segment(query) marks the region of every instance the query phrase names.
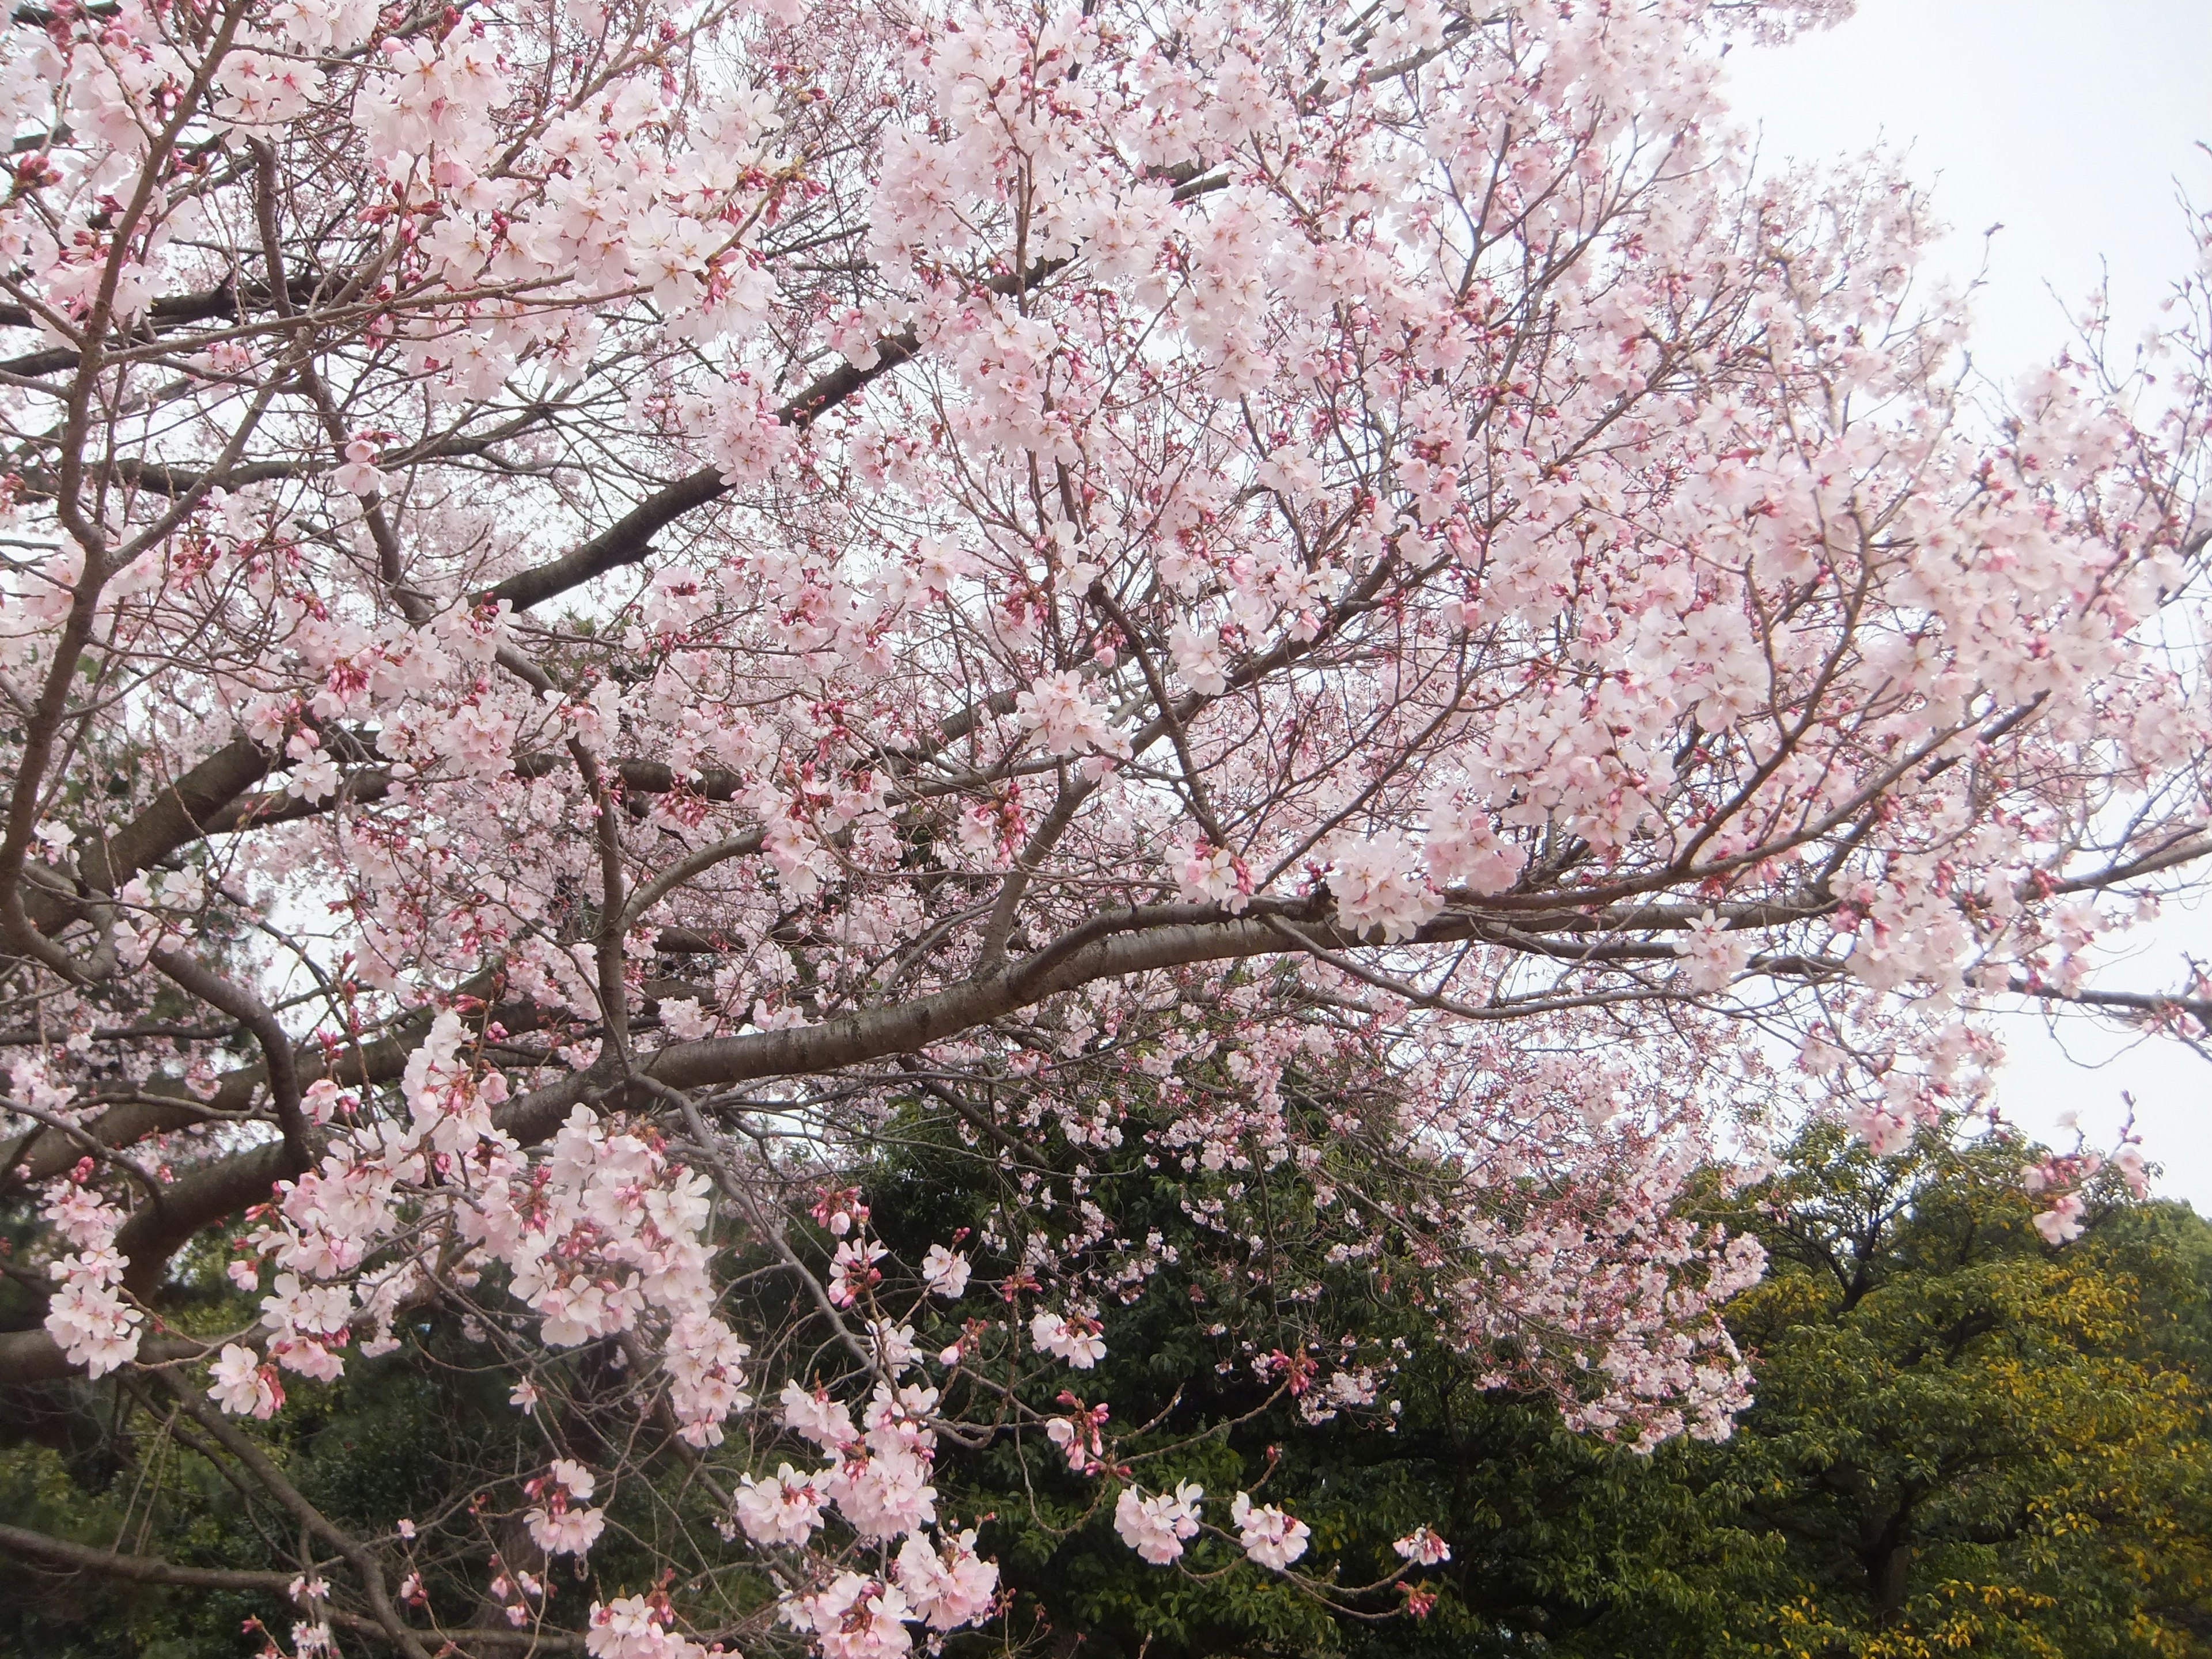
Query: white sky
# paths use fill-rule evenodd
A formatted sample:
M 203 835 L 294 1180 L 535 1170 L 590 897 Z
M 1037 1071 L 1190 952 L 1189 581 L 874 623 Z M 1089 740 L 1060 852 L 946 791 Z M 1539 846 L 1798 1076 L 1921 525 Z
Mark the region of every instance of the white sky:
M 2160 302 L 2191 255 L 2178 194 L 2212 208 L 2212 161 L 2197 144 L 2212 138 L 2212 0 L 1862 0 L 1851 21 L 1784 48 L 1736 51 L 1729 58 L 1732 101 L 1759 131 L 1762 159 L 1838 160 L 1882 143 L 1905 152 L 1907 173 L 1930 189 L 1937 213 L 1954 230 L 1935 253 L 1936 270 L 1961 286 L 1986 273 L 1975 301 L 1977 365 L 2004 382 L 2069 341 L 2069 316 L 2101 282 L 2109 286 L 2115 343 L 2131 342 L 2156 320 Z M 2131 1093 L 2148 1157 L 2166 1167 L 2159 1188 L 2212 1214 L 2212 1064 L 2181 1048 L 2069 1020 L 2056 1036 L 2037 1018 L 2007 1020 L 2010 1058 L 1999 1084 L 1998 1107 L 2030 1132 L 2067 1146 L 2059 1115 L 2076 1111 L 2093 1145 L 2111 1147 Z M 2124 988 L 2170 989 L 2183 952 L 2212 955 L 2212 908 L 2171 909 L 2100 981 Z

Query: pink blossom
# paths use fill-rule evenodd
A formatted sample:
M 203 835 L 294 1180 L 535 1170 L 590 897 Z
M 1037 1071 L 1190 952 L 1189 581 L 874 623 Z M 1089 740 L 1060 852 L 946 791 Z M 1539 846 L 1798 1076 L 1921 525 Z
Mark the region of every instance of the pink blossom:
M 734 1506 L 738 1521 L 748 1537 L 758 1544 L 785 1547 L 803 1544 L 820 1524 L 823 1497 L 811 1482 L 800 1477 L 786 1462 L 774 1474 L 757 1482 L 751 1475 L 742 1476 Z
M 82 1364 L 94 1379 L 136 1358 L 142 1334 L 143 1313 L 125 1303 L 115 1289 L 121 1283 L 121 1261 L 110 1251 L 94 1249 L 53 1263 L 48 1271 L 63 1284 L 51 1301 L 43 1325 L 73 1364 Z
M 210 1370 L 213 1382 L 207 1394 L 225 1413 L 267 1419 L 283 1404 L 284 1393 L 275 1367 L 263 1364 L 258 1353 L 239 1344 L 227 1344 Z
M 898 1659 L 911 1650 L 912 1640 L 903 1624 L 915 1613 L 899 1585 L 842 1571 L 824 1589 L 787 1600 L 783 1610 L 786 1620 L 814 1634 L 825 1659 Z
M 1420 1565 L 1438 1565 L 1451 1559 L 1449 1547 L 1441 1537 L 1425 1525 L 1415 1528 L 1413 1532 L 1394 1541 L 1393 1549 L 1401 1559 Z
M 1091 1370 L 1107 1352 L 1097 1321 L 1079 1314 L 1063 1315 L 1042 1310 L 1032 1318 L 1030 1328 L 1032 1341 L 1036 1351 L 1062 1360 L 1076 1370 Z
M 568 1460 L 555 1459 L 547 1474 L 530 1483 L 530 1490 L 543 1501 L 526 1511 L 525 1519 L 532 1540 L 548 1554 L 586 1555 L 605 1528 L 605 1519 L 604 1510 L 579 1507 L 595 1492 L 595 1477 L 585 1467 Z
M 1462 886 L 1475 894 L 1487 896 L 1509 890 L 1526 865 L 1526 849 L 1498 838 L 1488 812 L 1458 805 L 1449 794 L 1431 807 L 1429 834 L 1422 850 L 1431 878 L 1442 888 Z
M 2085 1228 L 2081 1219 L 2086 1206 L 2079 1194 L 2069 1192 L 2057 1195 L 2049 1208 L 2033 1217 L 2033 1225 L 2047 1243 L 2055 1246 L 2070 1242 L 2081 1236 Z
M 1401 835 L 1388 833 L 1379 836 L 1346 837 L 1339 842 L 1328 867 L 1330 889 L 1340 924 L 1356 934 L 1378 927 L 1386 941 L 1407 938 L 1441 908 L 1441 900 L 1427 885 L 1413 848 Z
M 940 1533 L 934 1546 L 918 1534 L 907 1537 L 894 1564 L 896 1580 L 914 1613 L 934 1630 L 947 1631 L 981 1620 L 989 1610 L 996 1595 L 999 1574 L 995 1564 L 979 1559 L 975 1553 L 975 1532 L 967 1529 L 951 1539 Z
M 682 1041 L 696 1041 L 708 1035 L 714 1028 L 712 1020 L 703 1013 L 696 998 L 676 998 L 665 1000 L 660 1006 L 661 1022 L 672 1036 Z
M 923 1453 L 895 1446 L 877 1449 L 841 1461 L 823 1473 L 822 1488 L 860 1538 L 887 1542 L 935 1520 L 936 1488 L 929 1483 L 929 1465 Z
M 202 1360 L 209 1400 L 258 1417 L 427 1320 L 451 1324 L 541 1428 L 570 1423 L 571 1349 L 620 1357 L 592 1455 L 526 1484 L 526 1522 L 545 1550 L 595 1549 L 609 1490 L 671 1429 L 786 1577 L 793 1616 L 835 1659 L 880 1659 L 988 1612 L 990 1567 L 935 1526 L 938 1446 L 1037 1430 L 1079 1483 L 1115 1465 L 1104 1407 L 1068 1395 L 1021 1425 L 995 1407 L 1042 1370 L 1102 1364 L 1101 1309 L 1174 1279 L 1210 1334 L 1289 1389 L 1296 1426 L 1393 1413 L 1390 1361 L 1330 1326 L 1321 1274 L 1264 1263 L 1306 1346 L 1274 1352 L 1206 1287 L 1251 1272 L 1288 1189 L 1328 1273 L 1400 1265 L 1468 1384 L 1549 1397 L 1569 1428 L 1636 1447 L 1728 1435 L 1752 1381 L 1720 1312 L 1763 1257 L 1695 1212 L 1696 1171 L 1808 1108 L 1893 1152 L 1988 1090 L 1992 997 L 2184 1026 L 2203 986 L 2142 983 L 2140 872 L 2200 881 L 2212 726 L 2194 448 L 2212 410 L 2212 225 L 2162 326 L 2152 398 L 2098 331 L 2025 383 L 1999 434 L 1954 418 L 1966 318 L 1924 283 L 1925 219 L 1887 163 L 1740 180 L 1721 63 L 1776 7 L 1564 0 L 1475 27 L 1431 5 L 1380 9 L 1348 33 L 1322 8 L 905 8 L 895 21 L 792 1 L 472 9 L 422 29 L 374 0 L 268 0 L 235 32 L 128 4 L 66 8 L 7 37 L 7 82 L 31 100 L 0 231 L 21 362 L 119 346 L 36 380 L 135 415 L 54 427 L 36 477 L 0 489 L 19 556 L 0 568 L 0 675 L 62 727 L 10 749 L 9 996 L 36 1012 L 6 1058 L 28 1262 L 53 1293 L 6 1366 L 100 1376 L 146 1357 L 173 1247 L 222 1263 L 260 1325 Z M 860 1190 L 923 1145 L 992 1167 L 966 1232 L 890 1267 Z M 592 1607 L 592 1653 L 690 1656 L 684 1578 Z M 1364 1196 L 1316 1090 L 1405 1141 L 1387 1214 Z M 1203 1495 L 1116 1491 L 1115 1525 L 1150 1560 L 1179 1559 Z M 2038 1162 L 2041 1236 L 2076 1237 L 2100 1164 L 2087 1148 Z M 1316 1540 L 1245 1493 L 1229 1517 L 1250 1560 L 1287 1571 Z M 575 1619 L 511 1565 L 475 1589 L 517 1628 Z M 1188 1228 L 1145 1226 L 1107 1167 L 1132 1156 Z M 821 1316 L 821 1344 L 747 1322 L 785 1302 Z M 266 294 L 269 238 L 303 256 Z M 251 165 L 187 166 L 210 139 Z
M 943 1244 L 933 1244 L 925 1256 L 921 1269 L 922 1280 L 933 1293 L 948 1300 L 957 1300 L 965 1292 L 970 1276 L 970 1267 L 967 1256 L 949 1250 Z
M 2145 1160 L 2139 1146 L 2130 1145 L 2123 1146 L 2112 1159 L 2113 1165 L 2118 1169 L 2132 1195 L 2139 1200 L 2148 1198 L 2150 1188 Z
M 1684 960 L 1684 978 L 1694 989 L 1706 994 L 1725 988 L 1749 960 L 1753 946 L 1746 934 L 1730 930 L 1710 908 L 1691 922 L 1686 933 L 1675 942 L 1674 950 Z
M 1042 733 L 1048 752 L 1067 757 L 1093 751 L 1125 757 L 1130 752 L 1127 739 L 1113 727 L 1105 711 L 1087 698 L 1079 675 L 1062 672 L 1039 678 L 1018 698 L 1016 713 L 1023 726 Z
M 592 1659 L 705 1659 L 707 1649 L 675 1633 L 672 1614 L 663 1598 L 630 1595 L 604 1604 L 594 1601 L 590 1610 L 585 1648 Z
M 383 475 L 374 465 L 379 454 L 379 445 L 372 440 L 358 436 L 349 439 L 343 447 L 345 461 L 331 473 L 332 483 L 339 489 L 349 494 L 366 496 L 376 493 L 384 483 Z
M 1244 859 L 1229 849 L 1214 848 L 1200 838 L 1184 848 L 1176 849 L 1177 888 L 1182 896 L 1195 902 L 1221 904 L 1233 914 L 1240 914 L 1249 907 L 1254 879 Z
M 868 1240 L 849 1240 L 839 1243 L 834 1255 L 829 1291 L 831 1300 L 840 1307 L 850 1307 L 867 1287 L 880 1280 L 881 1273 L 873 1265 L 888 1253 L 885 1246 Z
M 822 1389 L 806 1389 L 793 1380 L 785 1383 L 781 1401 L 784 1425 L 825 1450 L 834 1451 L 858 1441 L 859 1436 L 847 1407 L 831 1400 Z
M 1220 696 L 1227 688 L 1226 665 L 1218 629 L 1195 629 L 1180 621 L 1170 630 L 1169 647 L 1177 672 L 1192 690 L 1206 696 Z
M 1248 1494 L 1239 1492 L 1231 1504 L 1231 1520 L 1239 1530 L 1239 1540 L 1248 1557 L 1258 1565 L 1281 1572 L 1306 1553 L 1311 1528 L 1273 1505 L 1256 1506 L 1250 1504 Z
M 1171 1492 L 1146 1498 L 1135 1486 L 1124 1487 L 1116 1500 L 1115 1527 L 1121 1539 L 1145 1560 L 1154 1565 L 1168 1565 L 1183 1553 L 1184 1541 L 1196 1534 L 1200 1525 L 1198 1509 L 1204 1490 L 1193 1483 L 1182 1482 Z

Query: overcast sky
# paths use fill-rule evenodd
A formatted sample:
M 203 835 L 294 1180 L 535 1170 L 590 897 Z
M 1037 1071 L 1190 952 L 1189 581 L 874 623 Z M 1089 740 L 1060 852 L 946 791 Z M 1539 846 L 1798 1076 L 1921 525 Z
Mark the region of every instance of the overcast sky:
M 1762 158 L 1837 159 L 1884 143 L 1905 152 L 1907 173 L 1927 185 L 1952 234 L 1935 254 L 1939 270 L 1960 284 L 1986 275 L 1975 301 L 1977 364 L 2003 382 L 2068 343 L 2069 319 L 2092 289 L 2108 281 L 2116 340 L 2131 341 L 2155 321 L 2160 302 L 2191 255 L 2179 194 L 2212 209 L 2212 161 L 2197 145 L 2212 138 L 2212 0 L 1863 0 L 1852 21 L 1785 48 L 1738 51 L 1730 57 L 1733 102 L 1759 130 Z M 2056 1038 L 2037 1019 L 2003 1022 L 2011 1057 L 1999 1086 L 1999 1109 L 2037 1134 L 2064 1139 L 2059 1115 L 2076 1111 L 2094 1143 L 2109 1147 L 2132 1092 L 2148 1156 L 2166 1167 L 2160 1189 L 2212 1214 L 2212 1064 L 2172 1043 L 2145 1043 L 2069 1022 Z M 2130 959 L 2112 964 L 2106 982 L 2133 988 L 2170 988 L 2181 951 L 2212 956 L 2212 910 L 2172 911 Z

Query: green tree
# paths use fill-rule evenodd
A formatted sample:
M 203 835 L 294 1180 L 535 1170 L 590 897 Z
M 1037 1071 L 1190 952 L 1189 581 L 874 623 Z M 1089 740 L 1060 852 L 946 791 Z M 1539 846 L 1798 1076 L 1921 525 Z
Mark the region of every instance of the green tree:
M 1757 1233 L 1771 1253 L 1767 1279 L 1730 1307 L 1730 1326 L 1758 1364 L 1759 1400 L 1727 1443 L 1672 1443 L 1650 1457 L 1561 1430 L 1550 1402 L 1486 1389 L 1376 1271 L 1319 1278 L 1335 1315 L 1364 1297 L 1364 1349 L 1395 1358 L 1378 1411 L 1342 1413 L 1295 1480 L 1273 1474 L 1267 1493 L 1314 1526 L 1316 1549 L 1357 1579 L 1393 1568 L 1388 1540 L 1426 1521 L 1450 1539 L 1455 1559 L 1421 1580 L 1441 1598 L 1426 1620 L 1368 1620 L 1358 1601 L 1328 1615 L 1221 1545 L 1170 1571 L 1140 1564 L 1090 1509 L 1093 1490 L 1003 1449 L 963 1466 L 969 1512 L 997 1515 L 993 1542 L 1041 1627 L 1081 1632 L 1086 1655 L 1342 1652 L 1352 1655 L 1740 1656 L 1741 1659 L 1916 1659 L 1939 1655 L 2160 1656 L 2212 1651 L 2212 1230 L 2184 1206 L 2132 1201 L 2114 1182 L 2096 1188 L 2084 1237 L 2055 1248 L 2039 1237 L 2021 1176 L 2033 1152 L 2017 1140 L 1933 1133 L 1885 1158 L 1825 1126 L 1806 1133 L 1770 1178 L 1731 1194 L 1716 1171 L 1708 1206 L 1715 1219 Z M 1222 1496 L 1258 1480 L 1300 1403 L 1269 1393 L 1249 1364 L 1255 1322 L 1206 1318 L 1218 1288 L 1163 1273 L 1108 1319 L 1109 1356 L 1091 1397 L 1179 1448 L 1168 1466 Z M 1153 1218 L 1170 1242 L 1188 1222 L 1166 1200 Z M 1299 1182 L 1276 1190 L 1277 1212 L 1294 1217 Z
M 2212 1380 L 2205 1367 L 2212 1230 L 2185 1210 L 2100 1190 L 2083 1238 L 2053 1248 L 2032 1228 L 2038 1201 L 2021 1188 L 2019 1143 L 1927 1137 L 1899 1157 L 1878 1158 L 1832 1128 L 1807 1135 L 1782 1173 L 1741 1200 L 1771 1251 L 1770 1273 L 1731 1310 L 1731 1328 L 1759 1357 L 1760 1395 L 1735 1444 L 1701 1461 L 1741 1521 L 1787 1543 L 1740 1583 L 1744 1652 L 1904 1659 L 1954 1653 L 2084 1656 L 2203 1652 L 2212 1629 L 2212 1448 L 2205 1440 Z
M 1759 1400 L 1726 1443 L 1670 1443 L 1650 1457 L 1561 1429 L 1553 1401 L 1480 1386 L 1479 1369 L 1436 1340 L 1420 1269 L 1403 1251 L 1359 1262 L 1328 1260 L 1310 1213 L 1322 1187 L 1384 1200 L 1403 1169 L 1383 1105 L 1298 1102 L 1340 1118 L 1334 1164 L 1164 1176 L 1142 1138 L 1091 1163 L 1153 1241 L 1156 1270 L 1102 1303 L 1109 1354 L 1085 1379 L 1081 1407 L 1106 1406 L 1115 1455 L 1148 1490 L 1195 1480 L 1217 1524 L 1237 1490 L 1282 1504 L 1314 1530 L 1304 1569 L 1334 1569 L 1319 1590 L 1251 1564 L 1223 1532 L 1204 1534 L 1171 1569 L 1143 1563 L 1113 1530 L 1114 1481 L 1072 1473 L 1060 1447 L 1034 1433 L 942 1455 L 941 1510 L 981 1532 L 1013 1596 L 1003 1625 L 950 1644 L 1103 1659 L 1335 1654 L 1348 1659 L 1916 1659 L 1939 1655 L 2160 1659 L 2212 1650 L 2212 1229 L 2185 1209 L 2098 1188 L 2081 1239 L 2054 1248 L 2035 1233 L 2021 1143 L 1933 1134 L 1886 1158 L 1825 1127 L 1805 1134 L 1767 1180 L 1734 1189 L 1713 1171 L 1705 1204 L 1713 1220 L 1757 1233 L 1771 1254 L 1768 1277 L 1729 1310 L 1759 1375 Z M 210 1659 L 241 1652 L 240 1621 L 289 1622 L 279 1582 L 300 1568 L 300 1540 L 265 1504 L 231 1490 L 190 1453 L 190 1426 L 83 1383 L 52 1384 L 0 1432 L 0 1501 L 9 1522 L 98 1548 L 121 1547 L 234 1580 L 188 1589 L 20 1571 L 0 1591 L 0 1651 Z M 367 1532 L 391 1527 L 473 1480 L 509 1486 L 544 1456 L 538 1428 L 471 1367 L 466 1334 L 426 1322 L 391 1356 L 303 1391 L 310 1408 L 252 1430 L 301 1491 Z M 932 1239 L 988 1214 L 1000 1182 L 1060 1205 L 1049 1167 L 1002 1167 L 957 1145 L 919 1141 L 869 1188 L 885 1238 Z M 593 1570 L 627 1583 L 680 1530 L 714 1572 L 711 1504 L 674 1462 L 613 1498 L 616 1523 Z M 454 1595 L 503 1540 L 491 1514 L 471 1538 L 466 1516 L 435 1528 Z M 1372 1377 L 1371 1402 L 1298 1391 L 1278 1356 Z M 1405 1574 L 1390 1543 L 1425 1522 L 1450 1540 L 1450 1562 Z M 234 1316 L 211 1266 L 199 1281 L 211 1321 Z M 1297 1427 L 1310 1438 L 1295 1474 L 1270 1451 Z M 1251 1241 L 1241 1267 L 1214 1247 L 1225 1226 Z M 1354 1346 L 1316 1357 L 1315 1333 L 1347 1329 Z M 586 1351 L 562 1363 L 611 1365 L 600 1382 L 618 1396 L 619 1364 Z M 1423 1618 L 1405 1617 L 1407 1583 L 1436 1600 Z M 767 1593 L 739 1571 L 729 1595 Z

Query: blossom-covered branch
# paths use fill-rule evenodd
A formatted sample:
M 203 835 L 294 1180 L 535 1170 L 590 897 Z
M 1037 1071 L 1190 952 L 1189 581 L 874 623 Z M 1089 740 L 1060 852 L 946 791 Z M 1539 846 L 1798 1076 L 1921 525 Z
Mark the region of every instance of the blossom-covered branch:
M 1959 307 L 1915 285 L 1925 207 L 1883 171 L 1755 177 L 1715 88 L 1729 40 L 1819 22 L 1817 3 L 947 6 L 555 0 L 439 10 L 358 0 L 129 0 L 16 11 L 4 33 L 13 173 L 0 216 L 0 761 L 9 781 L 0 839 L 0 1200 L 29 1244 L 6 1264 L 0 1388 L 105 1388 L 319 1553 L 293 1649 L 357 1630 L 404 1651 L 581 1645 L 601 1659 L 784 1642 L 870 1659 L 1005 1615 L 988 1516 L 956 1514 L 935 1474 L 956 1453 L 1057 1459 L 1097 1519 L 1164 1571 L 1232 1570 L 1366 1617 L 1413 1606 L 1449 1543 L 1420 1528 L 1379 1583 L 1347 1584 L 1279 1498 L 1179 1471 L 1176 1409 L 1132 1428 L 1073 1390 L 1102 1360 L 1105 1308 L 1165 1272 L 1271 1288 L 1213 1332 L 1310 1422 L 1381 1404 L 1390 1358 L 1326 1326 L 1340 1280 L 1419 1312 L 1486 1385 L 1540 1391 L 1577 1428 L 1638 1444 L 1728 1432 L 1749 1379 L 1715 1307 L 1759 1273 L 1757 1249 L 1682 1212 L 1693 1171 L 1822 1111 L 1884 1147 L 1978 1102 L 1999 1052 L 1980 1013 L 2025 1000 L 2203 1037 L 2207 988 L 2109 983 L 2098 944 L 2197 878 L 2212 842 L 2212 709 L 2201 659 L 2209 279 L 2182 272 L 2170 331 L 2136 365 L 2086 348 L 1984 410 L 1958 395 Z M 503 1379 L 530 1455 L 457 1471 L 435 1513 L 342 1525 L 266 1450 L 297 1392 L 398 1353 Z M 957 1160 L 988 1201 L 927 1241 L 886 1231 L 871 1206 L 928 1159 Z M 155 1559 L 0 1539 L 37 1559 L 158 1577 Z M 1138 1182 L 1173 1191 L 1183 1245 L 1133 1219 Z M 2039 1172 L 2059 1236 L 2089 1158 Z

